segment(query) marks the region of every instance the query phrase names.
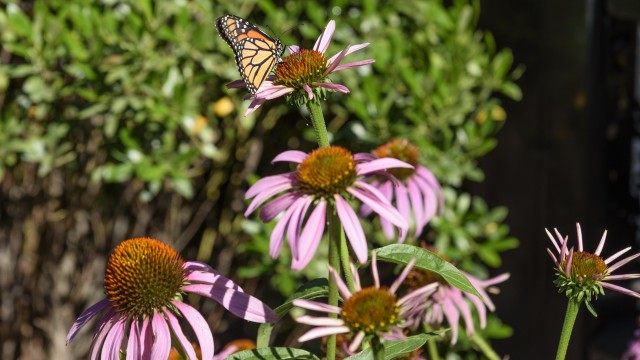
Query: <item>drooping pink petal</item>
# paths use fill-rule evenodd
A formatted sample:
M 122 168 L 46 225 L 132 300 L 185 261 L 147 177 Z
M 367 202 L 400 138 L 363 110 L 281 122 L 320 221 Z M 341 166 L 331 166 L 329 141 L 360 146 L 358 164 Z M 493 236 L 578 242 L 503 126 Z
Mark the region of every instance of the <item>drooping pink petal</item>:
M 301 234 L 302 230 L 302 226 L 309 208 L 312 204 L 313 200 L 312 196 L 308 196 L 306 201 L 300 203 L 300 205 L 293 213 L 287 226 L 287 233 L 288 241 L 291 251 L 292 257 L 295 259 L 299 257 L 299 247 L 300 249 L 299 241 Z
M 324 82 L 313 82 L 312 85 L 319 87 L 325 88 L 330 90 L 335 91 L 341 92 L 346 94 L 350 92 L 348 88 L 346 86 L 339 84 Z
M 298 338 L 298 342 L 303 342 L 321 337 L 327 336 L 335 334 L 349 333 L 351 329 L 347 326 L 338 326 L 334 327 L 317 327 L 313 328 Z
M 306 159 L 309 155 L 304 152 L 296 150 L 288 150 L 279 154 L 271 161 L 272 163 L 279 162 L 287 162 L 300 163 Z
M 285 232 L 292 217 L 297 215 L 301 208 L 304 207 L 305 203 L 312 201 L 312 198 L 307 196 L 302 196 L 295 201 L 285 212 L 277 223 L 272 232 L 270 238 L 270 256 L 275 259 L 281 250 L 284 239 Z M 291 248 L 292 254 L 297 253 L 297 248 Z
M 335 194 L 334 197 L 337 213 L 343 226 L 345 233 L 351 244 L 351 246 L 359 262 L 362 264 L 367 261 L 367 244 L 364 232 L 357 216 L 350 206 L 339 194 Z
M 338 71 L 345 70 L 365 65 L 370 64 L 375 62 L 375 60 L 373 59 L 364 59 L 366 60 L 362 60 L 339 65 L 334 68 L 332 72 L 333 73 Z
M 186 271 L 184 279 L 191 283 L 201 283 L 221 285 L 238 291 L 243 292 L 243 289 L 236 283 L 224 276 L 207 264 L 195 261 L 190 261 L 184 263 L 183 267 Z
M 309 101 L 310 100 L 313 100 L 314 96 L 313 92 L 311 88 L 308 84 L 304 83 L 302 87 L 305 92 L 307 92 Z
M 409 203 L 409 198 L 407 193 L 407 189 L 404 185 L 394 187 L 395 191 L 396 205 L 398 210 L 403 217 L 407 222 L 409 224 L 411 224 L 412 217 L 411 214 L 411 209 Z
M 308 325 L 319 326 L 333 326 L 331 327 L 340 326 L 344 326 L 345 322 L 342 320 L 337 318 L 321 317 L 316 317 L 305 315 L 304 316 L 300 316 L 295 319 L 296 322 Z
M 338 288 L 338 290 L 343 298 L 345 300 L 349 299 L 352 295 L 350 291 L 347 286 L 341 278 L 331 266 L 328 267 L 329 273 L 330 275 L 333 280 Z
M 155 336 L 154 342 L 151 351 L 151 359 L 167 359 L 169 355 L 171 348 L 171 334 L 167 324 L 163 316 L 160 312 L 155 312 L 152 319 L 152 326 Z
M 411 208 L 413 211 L 415 219 L 415 228 L 414 237 L 418 237 L 422 231 L 422 230 L 427 221 L 428 222 L 425 218 L 423 210 L 423 198 L 421 193 L 418 187 L 415 183 L 415 181 L 410 178 L 406 180 L 407 182 L 408 195 L 411 202 Z
M 97 325 L 97 329 L 94 333 L 90 349 L 90 359 L 94 360 L 99 358 L 100 351 L 102 347 L 106 337 L 115 323 L 118 321 L 119 316 L 113 308 L 112 308 L 100 319 Z
M 352 45 L 350 46 L 348 51 L 344 54 L 344 56 L 348 55 L 354 52 L 364 48 L 368 46 L 370 44 L 368 43 L 361 43 L 363 44 Z M 337 53 L 327 60 L 327 63 L 331 64 L 335 62 L 338 57 L 342 52 L 342 51 Z
M 350 344 L 348 348 L 349 352 L 355 352 L 361 345 L 364 339 L 365 335 L 364 331 L 359 331 L 353 339 Z
M 142 320 L 141 332 L 140 330 L 141 341 L 142 353 L 141 359 L 148 360 L 153 360 L 151 356 L 152 356 L 152 351 L 154 340 L 154 335 L 150 318 L 146 317 Z
M 465 323 L 465 327 L 468 335 L 473 334 L 474 330 L 473 317 L 472 319 L 471 310 L 468 304 L 464 299 L 461 291 L 456 288 L 449 288 L 449 297 L 453 302 L 458 309 L 462 316 Z
M 292 269 L 297 270 L 303 269 L 311 260 L 314 256 L 323 234 L 326 220 L 326 208 L 327 204 L 325 200 L 320 200 L 311 214 L 304 227 L 300 236 L 301 240 L 298 245 L 298 258 L 293 257 L 292 264 Z
M 452 337 L 451 343 L 452 345 L 457 342 L 458 332 L 458 323 L 460 314 L 457 309 L 454 305 L 450 300 L 445 299 L 441 306 L 448 323 L 451 327 Z
M 191 292 L 214 299 L 233 314 L 249 321 L 258 323 L 273 322 L 277 320 L 277 314 L 262 302 L 253 296 L 221 286 L 204 284 L 183 285 L 182 290 L 186 292 Z
M 272 200 L 264 205 L 260 211 L 259 217 L 264 223 L 268 222 L 272 220 L 279 214 L 289 208 L 294 201 L 300 198 L 300 194 L 296 192 L 291 193 L 286 193 Z
M 335 21 L 331 19 L 315 43 L 313 49 L 319 52 L 324 55 L 329 45 L 335 30 Z
M 130 330 L 128 336 L 128 342 L 126 352 L 126 360 L 134 360 L 142 358 L 142 349 L 140 331 L 137 320 L 132 320 L 130 326 Z
M 67 336 L 66 342 L 67 346 L 75 337 L 80 329 L 89 321 L 94 318 L 97 314 L 101 313 L 104 309 L 109 308 L 111 305 L 108 299 L 103 299 L 90 307 L 83 312 L 76 320 L 72 326 Z
M 245 212 L 245 218 L 249 215 L 258 207 L 263 203 L 272 197 L 284 191 L 291 189 L 293 185 L 291 182 L 283 182 L 276 185 L 256 195 L 253 200 L 250 204 Z
M 277 85 L 272 88 L 270 92 L 264 94 L 263 99 L 268 100 L 272 100 L 281 97 L 294 91 L 295 89 L 287 87 L 283 85 Z
M 393 168 L 406 168 L 413 169 L 413 166 L 402 161 L 394 158 L 379 158 L 372 161 L 365 163 L 360 163 L 356 165 L 356 170 L 357 174 L 362 175 L 366 175 L 374 172 L 387 170 Z
M 245 194 L 245 199 L 249 199 L 254 197 L 274 187 L 281 186 L 279 185 L 290 183 L 295 179 L 295 173 L 285 173 L 287 174 L 282 174 L 264 177 L 255 182 L 247 191 Z
M 433 173 L 423 166 L 418 165 L 415 169 L 420 178 L 424 179 L 428 183 L 430 188 L 432 188 L 437 197 L 438 201 L 438 207 L 441 213 L 444 206 L 444 196 L 442 188 Z
M 101 355 L 102 359 L 119 360 L 119 356 L 121 347 L 125 332 L 126 317 L 119 317 L 117 321 L 113 325 L 109 331 L 102 348 Z
M 398 211 L 389 204 L 381 203 L 368 192 L 357 188 L 350 188 L 346 190 L 355 197 L 372 208 L 374 212 L 378 213 L 382 217 L 386 219 L 395 225 L 402 230 L 407 231 L 408 229 L 408 224 L 407 222 Z
M 181 347 L 188 359 L 197 360 L 197 357 L 194 349 L 191 343 L 184 334 L 179 323 L 177 318 L 173 315 L 171 311 L 165 309 L 164 314 L 168 321 L 173 334 L 180 344 Z M 210 354 L 205 354 L 204 359 L 209 359 L 213 357 L 213 352 Z
M 244 116 L 247 116 L 257 110 L 260 106 L 266 102 L 266 99 L 262 98 L 253 98 L 252 102 L 250 104 L 244 114 Z
M 469 299 L 474 305 L 478 314 L 478 317 L 480 321 L 480 328 L 483 329 L 486 327 L 486 309 L 487 309 L 484 304 L 478 297 L 473 295 L 467 294 L 467 299 Z M 489 297 L 484 297 L 487 298 Z
M 377 265 L 377 252 L 373 250 L 372 254 L 371 269 L 375 288 L 380 288 L 380 280 Z
M 316 311 L 331 313 L 339 314 L 341 312 L 341 308 L 339 307 L 322 303 L 303 299 L 296 299 L 291 302 L 295 306 L 309 310 Z
M 176 300 L 171 302 L 181 313 L 192 328 L 198 340 L 203 359 L 208 359 L 212 357 L 214 353 L 214 343 L 210 328 L 204 318 L 197 310 L 185 303 Z

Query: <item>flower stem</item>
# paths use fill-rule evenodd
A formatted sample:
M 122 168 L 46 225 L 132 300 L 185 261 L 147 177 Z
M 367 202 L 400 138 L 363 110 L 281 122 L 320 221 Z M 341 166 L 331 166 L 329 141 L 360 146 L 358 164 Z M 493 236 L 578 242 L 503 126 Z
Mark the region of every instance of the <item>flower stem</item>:
M 346 282 L 346 284 L 351 293 L 355 293 L 355 287 L 352 273 L 350 267 L 349 252 L 344 231 L 343 232 L 341 228 L 340 235 L 340 256 Z
M 479 335 L 477 334 L 479 333 L 474 333 L 471 338 L 472 342 L 474 342 L 480 349 L 487 359 L 492 360 L 500 360 L 500 357 L 498 355 L 491 347 L 484 338 Z
M 375 336 L 374 336 L 371 342 L 371 349 L 373 353 L 373 359 L 376 360 L 385 360 L 385 349 L 379 337 Z
M 329 232 L 329 264 L 335 271 L 337 276 L 340 276 L 340 234 L 342 231 L 337 213 L 334 210 L 334 205 L 328 206 Z M 326 353 L 326 360 L 334 360 L 336 351 L 336 334 L 329 336 L 327 340 Z M 338 291 L 336 283 L 333 281 L 329 281 L 328 298 L 328 305 L 338 306 Z M 337 314 L 329 314 L 330 317 L 337 317 Z
M 572 330 L 576 320 L 580 305 L 580 303 L 574 300 L 569 299 L 568 305 L 561 334 L 557 352 L 556 356 L 556 360 L 564 360 L 565 358 Z
M 432 360 L 439 360 L 441 359 L 438 352 L 437 345 L 437 337 L 432 337 L 427 340 L 427 346 L 429 354 L 429 359 Z M 423 329 L 425 333 L 431 332 L 434 330 L 428 324 L 424 323 L 423 324 Z
M 328 134 L 321 107 L 319 100 L 315 98 L 307 102 L 307 107 L 310 113 L 311 120 L 314 128 L 316 137 L 319 147 L 327 147 L 330 145 L 328 137 Z

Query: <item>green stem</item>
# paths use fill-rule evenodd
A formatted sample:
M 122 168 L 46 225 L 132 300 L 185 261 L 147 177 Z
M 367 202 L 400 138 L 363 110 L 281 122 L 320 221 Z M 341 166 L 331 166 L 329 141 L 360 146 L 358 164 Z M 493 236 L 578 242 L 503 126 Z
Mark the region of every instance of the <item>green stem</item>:
M 471 337 L 472 342 L 474 342 L 482 352 L 488 360 L 500 360 L 500 358 L 497 353 L 493 350 L 486 340 L 478 334 L 474 333 Z
M 385 360 L 385 349 L 379 337 L 375 336 L 374 336 L 371 342 L 371 347 L 373 355 L 373 359 L 376 360 Z
M 316 137 L 319 147 L 327 147 L 330 145 L 328 137 L 328 134 L 321 107 L 319 100 L 315 99 L 307 102 L 307 107 L 310 113 L 312 124 L 314 128 Z
M 338 216 L 335 212 L 333 206 L 329 205 L 327 209 L 329 222 L 329 264 L 335 271 L 337 276 L 340 277 L 340 234 L 342 231 Z M 328 293 L 328 305 L 338 306 L 338 289 L 336 283 L 330 279 Z M 326 360 L 334 360 L 336 351 L 336 335 L 332 335 L 328 337 L 327 341 Z M 337 314 L 329 314 L 330 317 L 337 317 Z
M 349 289 L 351 293 L 355 293 L 355 287 L 353 277 L 350 266 L 349 256 L 349 252 L 344 231 L 340 227 L 340 256 L 346 282 L 346 284 Z
M 568 305 L 561 334 L 557 352 L 556 356 L 556 360 L 564 360 L 565 358 L 572 330 L 576 320 L 580 305 L 580 303 L 571 299 L 569 299 Z
M 437 347 L 437 342 L 438 337 L 432 337 L 427 340 L 427 346 L 429 354 L 429 359 L 432 360 L 440 360 L 440 358 Z M 425 333 L 432 332 L 433 330 L 427 323 L 423 324 L 423 329 Z

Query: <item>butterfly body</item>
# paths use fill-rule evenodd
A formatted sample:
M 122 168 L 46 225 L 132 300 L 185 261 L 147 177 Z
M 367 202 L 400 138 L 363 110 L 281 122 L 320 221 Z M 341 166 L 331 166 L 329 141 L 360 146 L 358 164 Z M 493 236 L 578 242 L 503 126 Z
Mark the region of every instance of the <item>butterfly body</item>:
M 279 61 L 284 48 L 279 39 L 274 39 L 248 21 L 233 15 L 226 15 L 216 19 L 216 28 L 221 37 L 227 42 L 234 52 L 237 66 L 249 92 L 254 95 L 271 71 Z

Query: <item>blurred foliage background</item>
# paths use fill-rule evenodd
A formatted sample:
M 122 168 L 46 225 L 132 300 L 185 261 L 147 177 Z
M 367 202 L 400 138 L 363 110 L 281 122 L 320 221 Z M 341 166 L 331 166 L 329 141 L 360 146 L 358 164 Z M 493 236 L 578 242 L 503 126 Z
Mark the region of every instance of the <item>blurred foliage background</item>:
M 370 41 L 371 45 L 350 59 L 375 58 L 373 65 L 336 74 L 334 80 L 351 88 L 349 95 L 331 94 L 323 106 L 333 143 L 366 152 L 395 137 L 408 138 L 420 147 L 422 163 L 434 172 L 445 188 L 445 211 L 416 242 L 427 241 L 465 270 L 483 278 L 501 265 L 501 252 L 518 246 L 517 240 L 509 236 L 505 207 L 490 208 L 482 199 L 465 192 L 464 181 L 483 181 L 483 173 L 476 162 L 496 146 L 495 136 L 507 119 L 500 101 L 521 99 L 520 89 L 514 82 L 523 71 L 514 65 L 510 49 L 497 49 L 492 34 L 476 29 L 480 2 L 467 0 L 347 1 L 206 1 L 192 0 L 0 1 L 0 329 L 1 357 L 7 359 L 82 358 L 90 345 L 91 331 L 85 329 L 71 346 L 65 347 L 65 336 L 79 312 L 103 297 L 101 280 L 110 251 L 124 239 L 140 236 L 156 237 L 172 245 L 188 259 L 208 262 L 274 307 L 306 278 L 323 277 L 325 270 L 313 264 L 301 274 L 290 273 L 286 256 L 273 261 L 267 254 L 270 225 L 244 218 L 246 182 L 284 169 L 269 164 L 275 154 L 290 148 L 306 150 L 314 148 L 314 136 L 306 113 L 277 100 L 267 104 L 246 118 L 243 91 L 227 90 L 225 84 L 239 77 L 229 48 L 215 32 L 214 19 L 228 13 L 244 17 L 282 39 L 284 44 L 311 47 L 329 19 L 336 19 L 337 28 L 329 53 L 336 53 L 346 45 Z M 213 302 L 195 298 L 191 302 L 200 308 L 214 331 L 217 347 L 236 337 L 254 337 L 255 327 L 225 313 Z M 484 335 L 491 338 L 508 338 L 511 329 L 494 319 Z M 460 358 L 477 358 L 463 340 L 456 352 Z M 375 224 L 367 226 L 372 241 L 384 242 Z M 279 340 L 291 344 L 294 337 Z

